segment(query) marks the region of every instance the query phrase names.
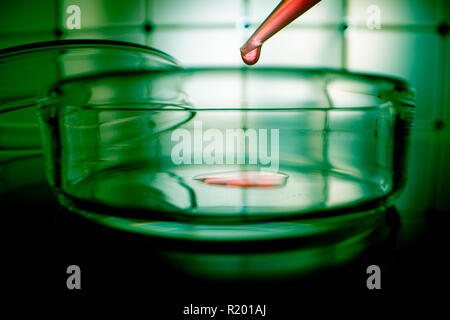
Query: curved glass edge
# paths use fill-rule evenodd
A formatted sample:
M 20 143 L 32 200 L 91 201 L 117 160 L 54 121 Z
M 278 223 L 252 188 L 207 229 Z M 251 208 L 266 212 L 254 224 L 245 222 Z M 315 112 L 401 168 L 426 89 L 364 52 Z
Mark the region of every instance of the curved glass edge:
M 69 211 L 74 212 L 96 223 L 115 229 L 147 236 L 177 240 L 220 242 L 232 242 L 289 239 L 307 238 L 311 239 L 318 236 L 329 239 L 334 238 L 348 237 L 368 230 L 377 225 L 383 217 L 382 213 L 386 211 L 385 207 L 338 216 L 284 221 L 258 222 L 235 224 L 218 224 L 194 223 L 175 221 L 158 221 L 147 219 L 128 218 L 95 213 L 72 207 L 67 207 Z
M 82 39 L 78 40 L 61 40 L 41 42 L 32 43 L 8 48 L 0 50 L 0 65 L 8 63 L 12 59 L 32 55 L 36 53 L 47 52 L 64 52 L 64 50 L 94 48 L 102 49 L 131 50 L 135 52 L 152 55 L 164 61 L 169 65 L 173 67 L 179 67 L 177 60 L 169 55 L 157 49 L 141 45 L 121 41 L 105 40 L 97 40 Z M 40 92 L 31 92 L 24 96 L 1 98 L 0 113 L 36 106 L 39 96 L 44 90 Z M 45 88 L 47 91 L 49 88 Z
M 168 54 L 155 48 L 134 43 L 112 40 L 75 39 L 69 39 L 65 40 L 60 40 L 39 42 L 27 44 L 6 48 L 0 50 L 0 59 L 8 58 L 14 56 L 53 49 L 58 49 L 58 50 L 74 48 L 95 47 L 108 47 L 117 48 L 121 47 L 125 48 L 134 49 L 138 51 L 155 54 L 174 64 L 179 65 L 179 62 L 174 58 Z
M 26 150 L 33 149 L 37 150 L 41 149 L 40 134 L 38 126 L 37 112 L 35 108 L 39 103 L 39 98 L 42 92 L 47 90 L 30 89 L 19 94 L 9 96 L 8 83 L 2 90 L 2 96 L 0 99 L 0 129 L 3 139 L 0 139 L 0 149 L 13 149 Z M 6 66 L 10 63 L 21 63 L 22 59 L 34 58 L 34 57 L 49 53 L 52 55 L 49 59 L 54 55 L 64 54 L 65 50 L 76 49 L 101 49 L 116 50 L 147 55 L 162 63 L 175 67 L 179 66 L 178 62 L 171 56 L 157 49 L 141 45 L 120 41 L 79 39 L 81 40 L 63 40 L 40 42 L 32 43 L 8 48 L 0 50 L 0 66 Z M 18 121 L 18 116 L 11 116 L 16 120 L 10 124 L 11 115 L 20 113 L 22 119 Z
M 89 200 L 80 199 L 66 193 L 58 186 L 51 182 L 52 187 L 58 195 L 59 202 L 70 211 L 81 213 L 86 213 L 93 214 L 105 217 L 117 217 L 118 219 L 131 220 L 177 223 L 189 225 L 232 226 L 238 226 L 244 224 L 271 223 L 289 223 L 295 221 L 301 221 L 303 222 L 318 219 L 330 219 L 351 216 L 363 212 L 368 212 L 377 211 L 381 208 L 393 207 L 397 192 L 392 191 L 384 197 L 360 203 L 349 204 L 320 210 L 316 209 L 312 209 L 300 211 L 284 211 L 279 213 L 250 216 L 237 218 L 226 215 L 215 215 L 213 218 L 206 214 L 187 215 L 184 210 L 170 206 L 162 206 L 145 209 L 132 209 L 124 210 L 120 207 L 110 206 L 104 203 L 96 203 Z M 49 182 L 54 181 L 51 176 Z
M 350 81 L 354 84 L 362 80 L 370 82 L 371 90 L 378 88 L 376 92 L 356 91 L 351 93 L 373 97 L 373 103 L 363 104 L 356 106 L 333 105 L 311 106 L 311 110 L 340 108 L 348 110 L 353 108 L 358 109 L 366 108 L 383 107 L 388 103 L 394 107 L 404 120 L 413 120 L 415 106 L 415 91 L 408 82 L 400 78 L 363 73 L 355 73 L 340 69 L 302 68 L 276 67 L 265 67 L 251 68 L 245 67 L 183 68 L 164 68 L 148 71 L 148 70 L 109 72 L 84 76 L 74 77 L 62 81 L 51 91 L 61 93 L 61 87 L 70 92 L 71 85 L 79 88 L 79 84 L 83 84 L 87 88 L 94 82 L 135 77 L 143 78 L 147 76 L 157 77 L 155 81 L 167 77 L 172 77 L 180 82 L 184 81 L 197 74 L 232 73 L 240 72 L 244 76 L 261 73 L 283 73 L 290 75 L 304 76 L 308 79 L 317 79 L 319 76 L 324 83 L 324 91 L 328 90 L 328 86 L 336 81 Z M 186 100 L 176 100 L 171 103 L 196 111 L 207 110 L 261 110 L 310 109 L 302 106 L 271 108 L 246 106 L 246 108 L 230 106 L 224 107 L 196 105 L 185 96 Z M 146 110 L 145 102 L 139 104 L 139 109 Z M 83 107 L 82 103 L 74 104 L 71 100 L 71 105 Z M 152 103 L 152 97 L 148 98 L 148 104 Z M 97 105 L 90 105 L 90 107 L 97 107 Z M 148 109 L 154 110 L 154 106 Z M 116 109 L 111 106 L 111 110 Z

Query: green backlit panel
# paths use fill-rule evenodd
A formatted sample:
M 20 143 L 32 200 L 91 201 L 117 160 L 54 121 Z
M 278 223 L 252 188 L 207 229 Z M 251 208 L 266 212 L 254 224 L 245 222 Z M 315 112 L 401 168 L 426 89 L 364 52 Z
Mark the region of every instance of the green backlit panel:
M 143 24 L 146 18 L 145 13 L 145 0 L 132 0 L 122 1 L 100 0 L 60 0 L 59 2 L 60 20 L 60 27 L 67 30 L 65 22 L 68 15 L 66 12 L 66 8 L 70 5 L 77 5 L 80 7 L 82 15 L 82 28 L 85 29 L 111 27 L 116 27 Z
M 51 32 L 55 29 L 57 24 L 56 5 L 56 1 L 50 0 L 37 1 L 33 0 L 23 0 L 19 1 L 0 1 L 0 34 L 8 34 L 11 38 L 15 37 L 13 33 L 20 33 L 24 36 L 30 38 L 40 38 L 39 32 Z
M 416 90 L 417 108 L 417 123 L 433 120 L 434 113 L 438 106 L 439 74 L 441 73 L 439 56 L 440 44 L 438 35 L 431 33 L 420 33 L 416 34 L 407 32 L 382 30 L 373 31 L 363 29 L 349 30 L 347 35 L 348 67 L 351 71 L 369 72 L 393 75 L 407 79 L 412 83 Z M 423 61 L 417 64 L 416 61 Z
M 210 0 L 191 0 L 187 1 L 173 0 L 148 0 L 148 14 L 152 22 L 157 25 L 162 24 L 170 24 L 174 25 L 189 24 L 227 24 L 233 26 L 242 14 L 242 4 L 241 0 L 212 1 Z
M 258 65 L 297 66 L 340 68 L 342 60 L 342 37 L 338 29 L 328 29 L 320 30 L 312 28 L 297 29 L 289 26 L 288 28 L 269 41 L 265 44 Z
M 434 25 L 439 23 L 445 19 L 445 12 L 448 11 L 448 0 L 382 0 L 349 0 L 348 2 L 349 16 L 352 22 L 365 25 L 367 15 L 366 10 L 368 6 L 375 5 L 379 7 L 381 11 L 383 24 L 402 25 Z
M 241 65 L 241 60 L 238 49 L 240 45 L 240 38 L 236 36 L 236 31 L 228 29 L 219 28 L 195 29 L 157 29 L 151 36 L 149 44 L 166 52 L 171 52 L 171 55 L 176 56 L 182 64 L 187 65 Z M 211 55 L 211 50 L 215 53 Z M 212 49 L 205 49 L 208 47 Z
M 144 29 L 140 26 L 125 26 L 127 27 L 115 28 L 106 28 L 101 30 L 97 29 L 79 30 L 73 30 L 64 34 L 62 39 L 96 39 L 111 40 L 122 41 L 146 45 L 146 35 Z

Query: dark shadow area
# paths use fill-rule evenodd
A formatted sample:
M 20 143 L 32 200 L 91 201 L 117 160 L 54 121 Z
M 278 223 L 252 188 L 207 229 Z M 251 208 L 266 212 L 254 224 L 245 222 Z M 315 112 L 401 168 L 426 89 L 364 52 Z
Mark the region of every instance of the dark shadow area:
M 151 314 L 160 313 L 172 319 L 182 315 L 183 307 L 191 304 L 214 305 L 241 304 L 266 304 L 272 319 L 282 319 L 284 315 L 298 314 L 299 309 L 311 308 L 319 312 L 330 312 L 327 308 L 321 310 L 320 305 L 334 303 L 352 304 L 359 307 L 433 297 L 437 301 L 445 296 L 439 294 L 439 290 L 448 287 L 446 254 L 447 235 L 445 218 L 429 218 L 426 225 L 421 226 L 414 245 L 406 246 L 402 243 L 402 231 L 401 214 L 394 208 L 389 209 L 378 226 L 362 239 L 351 243 L 350 248 L 364 242 L 363 250 L 349 260 L 335 249 L 319 250 L 330 243 L 297 243 L 293 240 L 284 242 L 222 243 L 194 242 L 156 239 L 112 229 L 98 225 L 60 207 L 55 197 L 45 181 L 5 191 L 2 195 L 4 226 L 8 236 L 6 246 L 8 258 L 4 263 L 8 271 L 6 278 L 14 294 L 33 294 L 37 301 L 49 299 L 68 303 L 102 301 L 143 302 L 153 310 Z M 382 272 L 382 290 L 368 290 L 366 286 L 367 267 L 373 264 L 380 265 Z M 66 286 L 67 267 L 73 264 L 79 265 L 82 271 L 82 290 L 68 290 Z M 305 273 L 305 261 L 313 261 L 318 255 L 322 257 L 318 264 L 313 264 Z M 29 162 L 39 171 L 40 162 L 30 157 Z M 333 263 L 338 257 L 343 263 Z

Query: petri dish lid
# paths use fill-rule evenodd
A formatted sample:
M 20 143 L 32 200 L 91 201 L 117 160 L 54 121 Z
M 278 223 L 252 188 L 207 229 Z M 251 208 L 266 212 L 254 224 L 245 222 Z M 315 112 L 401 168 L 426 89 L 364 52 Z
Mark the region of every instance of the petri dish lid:
M 116 72 L 179 68 L 177 61 L 167 54 L 156 49 L 140 45 L 118 41 L 102 40 L 57 40 L 59 41 L 38 42 L 0 50 L 0 151 L 25 150 L 40 150 L 41 146 L 38 118 L 34 107 L 39 99 L 49 88 L 54 86 L 60 81 L 74 77 L 98 74 L 108 72 Z

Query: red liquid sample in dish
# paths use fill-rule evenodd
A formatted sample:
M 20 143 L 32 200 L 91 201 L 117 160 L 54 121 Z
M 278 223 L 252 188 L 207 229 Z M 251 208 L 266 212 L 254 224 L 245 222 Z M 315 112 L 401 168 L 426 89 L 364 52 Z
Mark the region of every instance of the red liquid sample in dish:
M 218 185 L 234 187 L 274 187 L 284 185 L 286 181 L 288 176 L 284 174 L 278 173 L 267 172 L 251 171 L 240 171 L 236 172 L 230 172 L 226 173 L 214 174 L 203 176 L 198 176 L 193 179 L 201 181 L 204 183 L 214 185 Z
M 245 63 L 249 65 L 253 65 L 259 60 L 262 44 L 268 39 L 286 26 L 311 8 L 321 0 L 283 0 L 274 10 L 261 25 L 249 39 L 240 49 L 242 58 Z

